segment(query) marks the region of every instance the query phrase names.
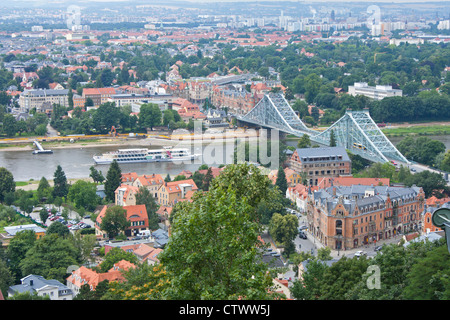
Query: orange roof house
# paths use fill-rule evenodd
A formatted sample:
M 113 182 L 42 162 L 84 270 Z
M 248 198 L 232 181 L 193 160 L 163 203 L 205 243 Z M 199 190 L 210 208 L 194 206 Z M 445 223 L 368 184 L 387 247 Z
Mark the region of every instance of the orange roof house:
M 159 188 L 158 193 L 158 203 L 163 206 L 172 206 L 176 203 L 181 199 L 185 199 L 186 195 L 189 191 L 197 191 L 198 189 L 195 183 L 192 179 L 185 179 L 187 180 L 174 181 L 165 183 Z
M 211 167 L 211 172 L 213 176 L 213 178 L 215 178 L 221 174 L 224 169 L 224 167 L 222 168 Z M 208 171 L 208 169 L 203 169 L 205 170 L 198 170 L 198 172 L 206 176 L 206 175 Z
M 138 178 L 138 174 L 135 172 L 131 172 L 129 173 L 122 173 L 122 184 L 128 184 L 132 185 L 134 181 Z
M 324 189 L 334 185 L 335 186 L 349 186 L 356 185 L 377 186 L 381 185 L 388 186 L 390 185 L 390 178 L 357 178 L 349 176 L 344 176 L 342 177 L 331 177 L 323 178 L 318 184 L 319 188 Z
M 159 248 L 155 248 L 150 246 L 146 244 L 140 244 L 138 248 L 133 251 L 133 252 L 137 257 L 141 263 L 147 262 L 149 265 L 153 265 L 159 262 L 158 256 L 163 250 Z
M 118 187 L 115 191 L 115 203 L 116 205 L 125 206 L 134 205 L 136 204 L 136 200 L 135 196 L 139 190 L 139 188 L 133 185 L 127 184 L 122 184 L 122 185 Z
M 123 207 L 126 211 L 126 219 L 130 222 L 130 226 L 125 230 L 125 236 L 133 236 L 144 230 L 148 230 L 149 226 L 148 216 L 147 211 L 145 205 L 132 205 Z M 101 224 L 104 217 L 109 206 L 105 205 L 101 210 L 96 219 L 95 224 L 95 230 L 97 238 L 106 238 L 108 235 L 101 228 Z
M 99 273 L 83 266 L 72 272 L 72 274 L 66 279 L 68 287 L 73 290 L 76 296 L 78 294 L 82 286 L 86 284 L 90 287 L 91 291 L 95 289 L 99 283 L 105 280 L 110 281 L 124 281 L 125 279 L 123 276 L 122 272 L 130 269 L 135 267 L 135 265 L 125 260 L 121 260 L 112 267 L 108 272 L 104 273 Z
M 136 178 L 134 182 L 133 181 L 133 186 L 139 188 L 144 187 L 148 189 L 156 199 L 158 195 L 158 191 L 160 187 L 160 186 L 164 184 L 164 180 L 160 174 L 152 174 L 150 175 L 142 175 Z

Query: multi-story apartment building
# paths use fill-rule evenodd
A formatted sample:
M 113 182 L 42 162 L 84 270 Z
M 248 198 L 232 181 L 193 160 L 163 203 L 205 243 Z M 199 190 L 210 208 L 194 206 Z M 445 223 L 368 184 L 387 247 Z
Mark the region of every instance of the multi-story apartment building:
M 332 249 L 341 250 L 356 248 L 366 244 L 375 243 L 380 240 L 390 238 L 401 233 L 420 230 L 422 222 L 421 217 L 425 202 L 425 195 L 422 188 L 414 186 L 410 187 L 402 187 L 353 185 L 351 186 L 334 186 L 309 193 L 306 207 L 309 230 L 323 245 Z
M 97 107 L 104 103 L 108 102 L 108 100 L 111 96 L 116 94 L 116 90 L 113 88 L 84 88 L 82 93 L 82 97 L 86 100 L 89 98 L 93 100 L 94 107 Z
M 296 150 L 289 159 L 289 167 L 296 172 L 300 174 L 303 172 L 306 173 L 308 185 L 313 186 L 318 185 L 323 178 L 327 178 L 351 175 L 351 161 L 344 147 L 324 147 L 322 148 L 301 148 Z
M 249 112 L 260 100 L 263 96 L 263 94 L 254 93 L 250 93 L 245 91 L 232 90 L 225 87 L 216 86 L 213 90 L 211 101 L 213 105 L 217 107 L 222 108 L 226 107 L 231 111 L 235 113 L 241 114 L 245 114 Z
M 29 112 L 34 108 L 38 109 L 44 104 L 60 105 L 65 107 L 69 107 L 68 100 L 68 89 L 59 90 L 43 89 L 34 89 L 30 90 L 26 90 L 20 95 L 19 100 L 20 112 Z
M 393 89 L 392 86 L 386 85 L 369 86 L 366 82 L 359 83 L 354 83 L 354 85 L 348 87 L 348 93 L 353 96 L 363 95 L 372 99 L 380 100 L 386 97 L 402 96 L 402 90 L 398 89 Z

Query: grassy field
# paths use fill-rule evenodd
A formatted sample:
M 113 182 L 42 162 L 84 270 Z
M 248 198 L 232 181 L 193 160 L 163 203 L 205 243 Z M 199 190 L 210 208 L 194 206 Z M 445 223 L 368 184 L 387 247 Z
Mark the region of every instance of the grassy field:
M 414 126 L 410 127 L 392 128 L 391 129 L 387 128 L 382 129 L 382 131 L 386 136 L 391 137 L 399 136 L 416 135 L 420 136 L 423 135 L 450 135 L 450 125 L 430 125 L 428 126 Z

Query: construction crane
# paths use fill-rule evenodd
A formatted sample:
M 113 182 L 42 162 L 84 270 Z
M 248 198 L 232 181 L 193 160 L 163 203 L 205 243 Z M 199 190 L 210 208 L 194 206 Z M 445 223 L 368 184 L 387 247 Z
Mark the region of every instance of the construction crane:
M 115 137 L 117 136 L 116 128 L 113 126 L 111 127 L 110 136 Z

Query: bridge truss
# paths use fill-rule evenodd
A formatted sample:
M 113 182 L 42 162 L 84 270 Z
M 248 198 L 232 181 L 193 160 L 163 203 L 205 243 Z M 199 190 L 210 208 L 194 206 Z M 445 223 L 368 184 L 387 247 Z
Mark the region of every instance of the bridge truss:
M 242 117 L 238 117 L 238 120 L 274 129 L 300 137 L 305 134 L 309 135 L 312 141 L 325 145 L 329 145 L 332 133 L 334 134 L 337 146 L 343 146 L 351 152 L 371 161 L 384 163 L 393 160 L 401 161 L 409 164 L 410 162 L 402 155 L 382 132 L 370 116 L 368 110 L 358 111 L 347 110 L 345 115 L 324 131 L 320 132 L 309 129 L 298 117 L 282 94 L 270 93 L 263 97 L 249 113 Z

